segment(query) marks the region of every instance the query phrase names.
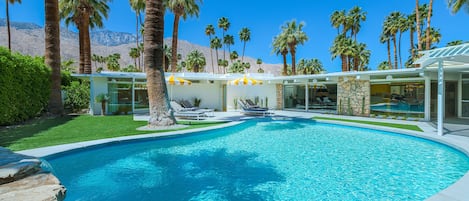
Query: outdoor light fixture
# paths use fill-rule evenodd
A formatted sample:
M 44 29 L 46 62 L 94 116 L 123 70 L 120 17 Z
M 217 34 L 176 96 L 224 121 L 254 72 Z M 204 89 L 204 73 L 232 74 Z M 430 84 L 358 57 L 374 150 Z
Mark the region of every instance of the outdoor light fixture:
M 420 77 L 424 77 L 424 72 L 420 72 L 419 75 Z
M 328 77 L 326 77 L 326 81 L 327 81 L 331 78 Z
M 313 83 L 317 83 L 317 79 L 313 79 Z
M 357 75 L 356 78 L 358 81 L 360 79 L 360 75 Z
M 386 78 L 386 80 L 392 80 L 393 79 L 392 75 L 387 75 Z

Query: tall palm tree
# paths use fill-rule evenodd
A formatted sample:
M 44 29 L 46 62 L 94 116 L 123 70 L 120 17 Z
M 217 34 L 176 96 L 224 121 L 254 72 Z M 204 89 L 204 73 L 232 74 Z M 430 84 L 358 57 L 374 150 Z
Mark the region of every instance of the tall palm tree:
M 365 43 L 360 43 L 355 45 L 355 49 L 354 51 L 355 55 L 354 56 L 355 70 L 359 71 L 363 71 L 368 68 L 367 67 L 369 63 L 369 60 L 371 55 L 371 51 L 365 48 L 367 48 L 367 47 Z
M 205 57 L 202 52 L 197 51 L 199 50 L 194 50 L 188 54 L 186 62 L 189 67 L 192 68 L 193 72 L 200 72 L 201 68 L 206 65 L 206 61 Z
M 234 51 L 230 53 L 230 59 L 233 64 L 234 60 L 238 59 L 239 57 L 238 53 L 236 52 L 238 51 Z
M 169 68 L 171 59 L 172 57 L 172 50 L 168 45 L 164 44 L 163 51 L 163 63 L 164 71 L 167 72 Z
M 401 48 L 401 44 L 402 34 L 408 30 L 409 30 L 409 25 L 407 19 L 407 17 L 403 14 L 401 13 L 397 21 L 398 30 L 399 34 L 398 43 L 398 52 L 399 62 L 402 69 L 403 64 L 402 63 Z
M 451 46 L 459 45 L 463 44 L 463 41 L 461 40 L 456 40 L 454 41 L 448 42 L 446 46 L 448 47 Z
M 218 56 L 218 48 L 219 50 L 222 46 L 221 40 L 217 37 L 215 36 L 211 41 L 210 47 L 214 49 L 215 49 L 216 53 L 217 69 L 218 73 L 220 73 L 220 64 Z M 212 65 L 213 74 L 214 72 L 215 74 L 213 67 Z
M 259 58 L 256 60 L 256 64 L 260 65 L 259 66 L 258 70 L 259 74 L 261 72 L 263 72 L 262 67 L 261 66 L 263 62 L 261 58 Z
M 147 85 L 148 94 L 150 109 L 150 117 L 148 121 L 148 126 L 150 127 L 167 126 L 177 124 L 173 114 L 173 111 L 170 106 L 162 63 L 163 55 L 163 45 L 164 23 L 164 9 L 162 0 L 146 0 L 145 24 L 146 30 L 144 34 L 145 42 L 144 40 L 145 52 L 144 57 L 145 61 L 144 64 L 146 69 Z
M 61 74 L 60 39 L 60 22 L 58 4 L 58 0 L 45 0 L 45 62 L 47 66 L 51 67 L 52 71 L 51 76 L 51 91 L 49 99 L 48 109 L 51 114 L 58 115 L 62 115 L 64 111 L 62 102 L 61 91 Z
M 439 43 L 441 39 L 441 34 L 439 30 L 440 29 L 436 29 L 432 27 L 430 27 L 430 32 L 429 30 L 430 34 L 429 38 L 428 40 L 425 36 L 425 41 L 429 40 L 431 44 L 435 43 Z M 423 45 L 427 46 L 426 42 L 424 42 Z M 431 46 L 430 49 L 435 48 Z M 427 32 L 427 30 L 424 31 Z
M 131 48 L 129 52 L 129 56 L 134 60 L 134 65 L 137 69 L 141 69 L 139 68 L 141 67 L 137 66 L 137 61 L 140 56 L 140 53 L 138 49 L 136 48 Z
M 174 15 L 173 31 L 172 42 L 172 49 L 171 70 L 172 72 L 176 72 L 177 66 L 177 54 L 178 34 L 178 30 L 180 17 L 182 17 L 184 21 L 185 20 L 186 20 L 188 16 L 193 16 L 198 17 L 199 13 L 199 7 L 196 1 L 197 0 L 169 0 L 166 5 L 169 9 Z
M 309 61 L 309 65 L 311 66 L 310 73 L 313 74 L 319 74 L 320 72 L 324 71 L 324 68 L 322 63 L 319 59 L 315 58 Z
M 20 3 L 21 5 L 21 0 L 7 0 L 5 1 L 6 3 L 6 18 L 8 38 L 8 48 L 10 52 L 11 50 L 11 33 L 10 26 L 9 9 L 9 5 L 10 3 L 13 4 L 16 2 Z
M 305 23 L 301 22 L 297 25 L 296 21 L 294 20 L 281 27 L 286 36 L 289 49 L 292 59 L 292 74 L 296 76 L 296 49 L 298 45 L 301 45 L 305 43 L 308 39 L 307 35 L 306 34 L 303 30 L 304 24 Z
M 429 50 L 431 46 L 432 41 L 430 36 L 431 32 L 430 34 L 430 28 L 432 13 L 433 0 L 430 0 L 429 2 L 429 6 L 427 18 L 427 22 L 426 37 L 426 50 Z
M 272 47 L 273 45 L 273 53 L 275 53 L 277 55 L 281 54 L 283 59 L 283 69 L 282 74 L 284 75 L 288 75 L 287 56 L 288 52 L 288 47 L 286 35 L 282 33 L 278 34 L 280 35 L 274 37 Z
M 232 35 L 228 35 L 227 33 L 223 39 L 223 44 L 227 46 L 229 54 L 230 52 L 231 54 L 231 48 L 230 50 L 231 45 L 234 45 L 234 37 Z
M 412 61 L 413 61 L 414 58 L 415 60 L 416 54 L 414 46 L 414 37 L 416 26 L 416 19 L 415 21 L 416 16 L 415 11 L 413 13 L 407 16 L 406 23 L 407 23 L 410 35 L 410 49 Z
M 215 35 L 215 29 L 213 25 L 212 24 L 208 24 L 210 25 L 207 25 L 205 29 L 205 33 L 209 38 L 209 42 L 213 41 L 212 40 L 212 37 L 210 36 Z M 212 67 L 212 72 L 214 72 L 214 67 L 213 56 L 212 49 L 214 49 L 210 47 L 210 55 Z
M 354 39 L 356 42 L 356 39 L 357 35 L 360 30 L 361 26 L 360 24 L 362 21 L 366 21 L 366 15 L 367 13 L 361 10 L 361 8 L 357 6 L 354 6 L 349 12 L 350 21 L 350 25 L 351 35 Z
M 140 30 L 139 26 L 142 24 L 143 24 L 141 16 L 141 13 L 145 11 L 145 0 L 129 0 L 130 5 L 132 10 L 135 12 L 136 16 L 136 47 L 138 50 L 139 44 L 139 34 Z M 140 69 L 140 65 L 139 64 L 138 69 Z
M 343 11 L 334 11 L 330 18 L 331 24 L 333 27 L 337 29 L 337 34 L 340 34 L 340 26 L 342 25 L 346 18 L 345 10 L 341 10 Z
M 332 46 L 331 46 L 330 50 L 332 57 L 332 59 L 334 59 L 338 56 L 340 56 L 342 62 L 341 69 L 343 72 L 351 70 L 350 69 L 350 64 L 348 56 L 351 55 L 352 51 L 351 46 L 352 48 L 353 42 L 349 37 L 348 39 L 345 35 L 339 34 L 335 39 Z
M 388 16 L 386 17 L 384 25 L 384 29 L 387 29 L 387 31 L 390 35 L 393 42 L 394 54 L 394 64 L 395 62 L 394 68 L 397 69 L 398 67 L 397 45 L 397 41 L 396 37 L 397 33 L 399 30 L 399 22 L 402 16 L 403 15 L 399 12 L 393 12 Z
M 251 37 L 250 39 L 251 34 L 249 29 L 246 27 L 244 27 L 244 29 L 243 27 L 239 33 L 240 40 L 243 42 L 243 50 L 242 57 L 241 61 L 243 62 L 244 61 L 245 49 L 247 40 L 248 41 L 250 41 Z
M 388 61 L 385 63 L 389 65 L 389 67 L 387 68 L 392 69 L 391 53 L 390 42 L 390 35 L 388 31 L 388 30 L 383 27 L 383 32 L 380 37 L 380 42 L 382 43 L 386 43 L 387 45 L 387 53 Z
M 448 0 L 448 5 L 451 9 L 452 14 L 453 13 L 457 13 L 462 7 L 465 7 L 467 12 L 469 13 L 469 1 L 467 0 Z
M 60 16 L 63 19 L 65 19 L 65 23 L 67 26 L 71 23 L 74 23 L 77 27 L 79 32 L 80 68 L 80 73 L 91 74 L 91 47 L 90 34 L 89 29 L 92 28 L 99 27 L 99 28 L 103 27 L 103 19 L 108 17 L 109 6 L 106 4 L 112 0 L 63 0 L 59 2 Z
M 224 17 L 221 17 L 218 21 L 218 27 L 222 29 L 222 39 L 226 38 L 225 37 L 225 32 L 229 29 L 231 24 L 230 23 L 228 19 L 229 18 Z M 223 60 L 226 60 L 225 53 L 226 51 L 224 47 L 223 49 Z

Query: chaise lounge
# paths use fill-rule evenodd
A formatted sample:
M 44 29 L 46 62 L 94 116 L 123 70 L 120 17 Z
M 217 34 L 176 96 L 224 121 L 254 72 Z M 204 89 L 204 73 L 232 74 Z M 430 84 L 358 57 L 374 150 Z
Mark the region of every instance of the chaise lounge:
M 174 115 L 176 117 L 183 119 L 188 119 L 203 120 L 207 115 L 204 111 L 194 110 L 190 110 L 186 109 L 183 107 L 178 103 L 174 101 L 171 101 L 170 103 L 171 107 L 175 110 Z
M 256 106 L 251 107 L 250 105 L 241 99 L 239 99 L 238 102 L 242 109 L 242 113 L 245 115 L 258 116 L 265 116 L 272 115 L 273 113 L 269 111 L 268 112 L 268 108 L 264 108 Z

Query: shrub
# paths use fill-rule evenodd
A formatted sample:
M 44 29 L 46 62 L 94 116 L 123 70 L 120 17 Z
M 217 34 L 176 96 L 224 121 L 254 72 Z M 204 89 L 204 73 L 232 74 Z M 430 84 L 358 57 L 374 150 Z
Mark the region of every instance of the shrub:
M 72 81 L 70 85 L 71 86 L 66 86 L 64 87 L 65 97 L 64 104 L 66 108 L 70 108 L 73 112 L 76 112 L 82 109 L 84 109 L 88 107 L 90 98 L 89 87 L 89 82 L 87 81 Z
M 38 115 L 44 110 L 48 102 L 50 91 L 50 68 L 46 67 L 43 58 L 27 56 L 16 53 L 10 53 L 7 49 L 0 47 L 0 110 L 0 125 L 9 125 L 29 119 Z

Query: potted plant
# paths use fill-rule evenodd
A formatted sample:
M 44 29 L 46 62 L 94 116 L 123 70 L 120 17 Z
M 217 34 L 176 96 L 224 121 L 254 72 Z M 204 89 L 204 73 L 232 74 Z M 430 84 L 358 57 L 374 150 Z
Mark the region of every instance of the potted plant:
M 109 99 L 110 98 L 107 94 L 101 93 L 102 94 L 98 94 L 95 98 L 95 100 L 97 103 L 101 103 L 101 114 L 103 117 L 106 113 L 105 112 L 106 107 L 106 103 Z

